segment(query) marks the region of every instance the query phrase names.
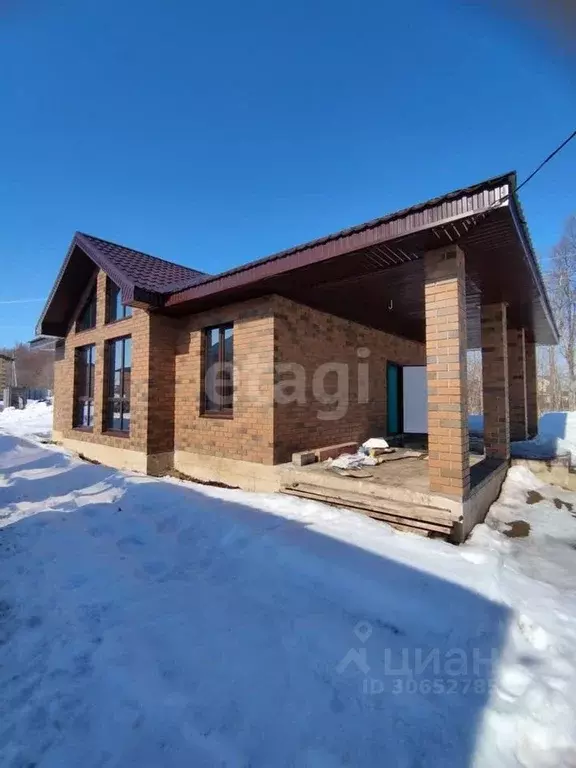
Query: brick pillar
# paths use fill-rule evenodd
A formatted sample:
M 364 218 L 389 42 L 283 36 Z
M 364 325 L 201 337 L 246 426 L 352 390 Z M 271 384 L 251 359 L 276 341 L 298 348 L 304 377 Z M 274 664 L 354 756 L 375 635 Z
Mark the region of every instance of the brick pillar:
M 508 329 L 508 357 L 509 393 L 510 441 L 526 440 L 527 435 L 526 373 L 525 340 L 525 329 Z
M 468 495 L 470 488 L 469 453 L 469 441 L 467 417 L 467 340 L 464 254 L 457 246 L 426 253 L 425 258 L 425 300 L 428 400 L 429 474 L 431 491 L 452 495 L 462 499 Z
M 166 317 L 152 311 L 148 316 L 148 347 L 145 351 L 148 365 L 148 375 L 146 449 L 148 456 L 147 470 L 149 474 L 160 474 L 173 465 L 175 426 L 175 362 L 177 333 L 179 326 L 177 319 Z
M 484 420 L 484 438 L 486 458 L 508 459 L 510 454 L 509 397 L 507 326 L 507 311 L 504 303 L 481 306 L 482 361 Z
M 527 406 L 527 431 L 529 437 L 534 437 L 538 432 L 538 415 L 537 392 L 537 373 L 536 344 L 532 342 L 526 341 L 525 345 L 526 363 L 526 384 Z

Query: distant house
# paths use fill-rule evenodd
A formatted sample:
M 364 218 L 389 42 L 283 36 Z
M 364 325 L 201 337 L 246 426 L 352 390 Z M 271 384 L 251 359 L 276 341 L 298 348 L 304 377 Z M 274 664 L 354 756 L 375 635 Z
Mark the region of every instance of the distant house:
M 51 352 L 55 351 L 59 338 L 45 335 L 40 335 L 27 342 L 31 351 L 46 351 Z
M 290 461 L 293 452 L 362 440 L 370 436 L 422 432 L 428 434 L 429 460 L 420 463 L 419 477 L 406 482 L 403 499 L 435 511 L 440 526 L 456 524 L 466 533 L 483 514 L 499 489 L 509 458 L 510 441 L 535 432 L 537 420 L 535 344 L 556 344 L 557 332 L 515 189 L 515 174 L 507 174 L 212 276 L 79 232 L 74 237 L 40 319 L 36 333 L 59 337 L 64 341 L 56 351 L 54 437 L 73 449 L 110 465 L 157 473 L 173 467 L 195 478 L 217 480 L 250 489 L 277 489 L 282 483 L 279 465 Z M 470 466 L 466 395 L 466 349 L 482 347 L 485 455 L 480 469 Z M 388 492 L 400 504 L 398 470 Z

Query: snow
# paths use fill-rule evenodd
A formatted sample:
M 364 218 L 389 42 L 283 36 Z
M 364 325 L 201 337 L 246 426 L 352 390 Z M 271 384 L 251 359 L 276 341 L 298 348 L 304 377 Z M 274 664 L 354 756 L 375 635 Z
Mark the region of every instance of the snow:
M 576 520 L 562 502 L 576 503 L 576 495 L 544 485 L 523 467 L 513 467 L 485 525 L 477 527 L 470 541 L 461 547 L 397 532 L 360 514 L 286 496 L 257 494 L 143 476 L 85 463 L 59 450 L 8 433 L 33 434 L 32 419 L 23 411 L 2 424 L 0 455 L 0 764 L 11 768 L 32 765 L 42 768 L 237 766 L 257 768 L 361 766 L 492 768 L 574 766 L 576 762 Z M 528 538 L 507 538 L 510 523 L 522 519 L 532 526 Z M 542 499 L 535 504 L 526 504 L 527 494 L 537 489 Z
M 475 434 L 479 435 L 483 434 L 483 414 L 469 414 L 468 419 L 469 430 L 471 434 Z
M 4 430 L 16 435 L 23 437 L 50 437 L 52 432 L 53 410 L 53 406 L 42 401 L 36 401 L 30 400 L 23 410 L 10 407 L 0 411 L 0 432 Z
M 538 436 L 531 440 L 515 442 L 511 444 L 511 451 L 512 455 L 519 458 L 534 459 L 548 459 L 558 457 L 569 457 L 571 465 L 576 465 L 576 412 L 551 412 L 542 415 L 539 420 Z
M 535 459 L 547 459 L 569 457 L 572 465 L 576 465 L 576 412 L 551 412 L 542 415 L 539 420 L 538 435 L 533 439 L 511 443 L 511 455 L 516 458 Z M 468 421 L 470 433 L 474 435 L 483 435 L 483 414 L 469 414 Z
M 530 459 L 547 459 L 559 457 L 569 457 L 571 465 L 576 465 L 576 412 L 551 412 L 542 415 L 539 420 L 538 435 L 532 440 L 515 442 L 511 444 L 511 453 L 514 457 Z

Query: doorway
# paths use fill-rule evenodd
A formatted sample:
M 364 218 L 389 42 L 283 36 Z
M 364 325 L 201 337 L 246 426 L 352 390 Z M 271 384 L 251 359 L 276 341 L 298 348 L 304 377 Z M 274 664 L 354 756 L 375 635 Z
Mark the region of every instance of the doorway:
M 402 367 L 394 362 L 387 362 L 387 436 L 394 436 L 403 433 L 403 382 Z
M 427 384 L 427 373 L 426 366 L 404 366 L 388 361 L 387 366 L 387 436 L 408 435 L 416 435 L 422 437 L 427 434 L 428 401 Z

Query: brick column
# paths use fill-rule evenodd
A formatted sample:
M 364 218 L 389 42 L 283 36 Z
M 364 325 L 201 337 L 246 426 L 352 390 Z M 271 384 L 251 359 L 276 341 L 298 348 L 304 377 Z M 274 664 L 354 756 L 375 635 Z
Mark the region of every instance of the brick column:
M 525 334 L 524 329 L 508 329 L 509 406 L 510 430 L 510 441 L 526 440 L 527 435 L 526 379 Z
M 179 325 L 177 319 L 163 316 L 152 311 L 148 316 L 148 348 L 143 351 L 147 354 L 148 373 L 146 451 L 148 455 L 148 473 L 155 474 L 173 465 L 175 422 L 175 349 Z
M 430 491 L 453 495 L 462 499 L 468 495 L 470 488 L 469 453 L 469 441 L 467 417 L 467 340 L 464 254 L 457 246 L 426 253 L 425 258 L 425 301 L 428 398 L 429 470 Z
M 510 455 L 509 398 L 507 323 L 506 305 L 502 303 L 482 306 L 481 311 L 482 361 L 484 418 L 484 438 L 486 458 L 508 459 Z
M 526 384 L 527 406 L 527 426 L 528 436 L 533 438 L 538 432 L 538 416 L 537 393 L 537 372 L 536 349 L 536 344 L 532 342 L 526 341 L 525 345 L 526 361 Z

